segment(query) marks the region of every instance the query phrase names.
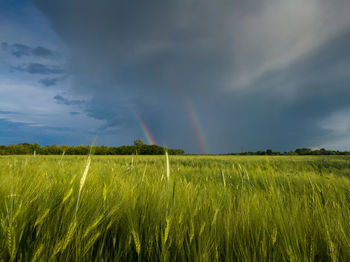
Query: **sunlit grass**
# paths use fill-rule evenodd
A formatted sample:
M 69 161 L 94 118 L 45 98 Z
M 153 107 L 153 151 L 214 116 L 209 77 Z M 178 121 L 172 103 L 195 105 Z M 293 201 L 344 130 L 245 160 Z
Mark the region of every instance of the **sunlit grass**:
M 92 156 L 90 161 L 87 157 L 67 156 L 9 156 L 0 158 L 0 261 L 109 261 L 132 260 L 171 261 L 177 260 L 204 261 L 350 261 L 350 157 L 340 156 L 270 157 L 210 156 L 113 156 Z

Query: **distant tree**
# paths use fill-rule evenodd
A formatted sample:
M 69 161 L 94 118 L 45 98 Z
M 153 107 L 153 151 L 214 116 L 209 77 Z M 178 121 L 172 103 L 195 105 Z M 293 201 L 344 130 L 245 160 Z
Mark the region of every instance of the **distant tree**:
M 140 146 L 144 145 L 145 144 L 143 140 L 141 139 L 137 139 L 135 140 L 134 141 L 134 145 L 139 147 Z
M 183 155 L 185 153 L 184 150 L 178 149 L 168 149 L 169 156 L 170 155 Z
M 98 155 L 107 155 L 108 149 L 108 147 L 104 145 L 100 145 L 102 146 L 96 146 L 95 149 L 95 153 L 93 154 Z
M 270 149 L 267 149 L 266 152 L 267 155 L 272 155 L 273 153 L 274 152 Z
M 39 144 L 38 143 L 37 141 L 34 145 L 33 143 L 33 151 L 34 151 L 38 152 L 40 149 L 41 148 Z
M 307 155 L 312 153 L 312 150 L 308 148 L 299 148 L 295 150 L 295 154 L 296 153 L 299 155 Z

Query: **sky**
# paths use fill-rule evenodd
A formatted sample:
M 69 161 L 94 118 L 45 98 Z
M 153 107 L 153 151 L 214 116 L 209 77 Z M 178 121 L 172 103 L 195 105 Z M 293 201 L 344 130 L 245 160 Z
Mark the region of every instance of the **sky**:
M 264 150 L 287 151 L 302 147 L 350 150 L 350 15 L 350 1 L 346 0 L 279 0 L 215 0 L 132 0 L 8 0 L 0 2 L 0 144 L 39 143 L 43 145 L 58 144 L 78 145 L 91 143 L 96 135 L 98 144 L 113 146 L 132 144 L 135 139 L 141 138 L 147 143 L 183 149 L 189 153 L 222 153 Z

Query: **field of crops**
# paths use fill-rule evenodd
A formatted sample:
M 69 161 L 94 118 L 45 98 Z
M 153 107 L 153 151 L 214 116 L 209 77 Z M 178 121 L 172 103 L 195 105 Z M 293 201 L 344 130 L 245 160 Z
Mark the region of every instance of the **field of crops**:
M 95 156 L 89 157 L 59 156 L 8 156 L 0 158 L 0 261 L 142 261 L 350 261 L 350 157 L 332 156 L 311 156 L 307 157 L 289 156 L 270 157 L 208 156 L 170 156 L 168 166 L 165 156 Z

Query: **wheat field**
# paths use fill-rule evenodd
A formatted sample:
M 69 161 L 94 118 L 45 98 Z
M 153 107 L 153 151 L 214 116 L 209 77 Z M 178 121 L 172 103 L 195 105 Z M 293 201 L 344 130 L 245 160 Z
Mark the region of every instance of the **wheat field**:
M 0 156 L 0 261 L 350 261 L 350 157 L 342 156 L 185 156 L 97 156 L 29 156 Z

